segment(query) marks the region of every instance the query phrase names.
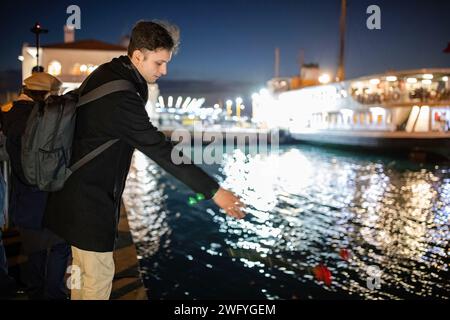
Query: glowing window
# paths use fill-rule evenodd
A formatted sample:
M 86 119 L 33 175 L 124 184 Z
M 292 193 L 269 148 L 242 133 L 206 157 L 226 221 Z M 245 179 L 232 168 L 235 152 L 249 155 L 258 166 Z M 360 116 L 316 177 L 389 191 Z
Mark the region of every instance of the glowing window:
M 50 62 L 48 66 L 48 73 L 52 75 L 57 76 L 61 74 L 61 63 L 55 60 L 55 61 Z

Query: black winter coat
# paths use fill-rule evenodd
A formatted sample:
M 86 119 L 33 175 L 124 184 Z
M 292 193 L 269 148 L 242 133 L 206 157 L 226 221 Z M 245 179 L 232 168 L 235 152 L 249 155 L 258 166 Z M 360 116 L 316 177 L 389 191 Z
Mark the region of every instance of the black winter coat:
M 93 72 L 83 91 L 83 95 L 104 83 L 114 80 L 125 79 L 134 83 L 138 94 L 129 91 L 115 92 L 80 107 L 78 111 L 71 162 L 73 163 L 100 145 L 111 139 L 121 140 L 72 174 L 61 191 L 50 194 L 48 201 L 44 220 L 47 227 L 72 245 L 83 250 L 102 252 L 114 251 L 121 199 L 133 152 L 136 148 L 149 157 L 165 170 L 197 192 L 202 194 L 209 200 L 219 187 L 216 181 L 195 165 L 187 164 L 176 165 L 171 160 L 171 152 L 174 144 L 152 125 L 145 110 L 145 105 L 148 95 L 148 88 L 144 78 L 140 75 L 127 56 L 122 56 L 102 65 Z
M 35 102 L 24 100 L 18 100 L 13 103 L 13 107 L 7 112 L 2 112 L 2 130 L 7 138 L 6 147 L 8 153 L 11 166 L 11 188 L 9 212 L 15 226 L 22 228 L 39 230 L 42 229 L 43 218 L 48 194 L 40 190 L 35 186 L 29 185 L 24 176 L 21 163 L 21 138 L 24 131 L 27 121 Z

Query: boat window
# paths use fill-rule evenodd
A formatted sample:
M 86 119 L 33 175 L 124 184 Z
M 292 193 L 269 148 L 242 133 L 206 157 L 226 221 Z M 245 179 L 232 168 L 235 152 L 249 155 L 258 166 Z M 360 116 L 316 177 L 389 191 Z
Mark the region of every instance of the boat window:
M 425 74 L 409 74 L 393 76 L 389 76 L 373 79 L 360 80 L 352 82 L 349 92 L 354 99 L 361 104 L 370 105 L 389 104 L 406 103 L 433 102 L 450 101 L 450 95 L 449 74 L 439 73 Z

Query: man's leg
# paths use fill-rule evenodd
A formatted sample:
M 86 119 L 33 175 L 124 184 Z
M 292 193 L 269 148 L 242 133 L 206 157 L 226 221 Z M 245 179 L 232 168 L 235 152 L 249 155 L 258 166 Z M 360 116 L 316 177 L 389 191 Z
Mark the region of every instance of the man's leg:
M 13 294 L 14 291 L 16 286 L 15 281 L 13 278 L 8 275 L 8 267 L 6 253 L 3 245 L 2 238 L 2 232 L 0 228 L 0 299 L 4 298 L 8 298 L 9 295 Z
M 54 299 L 61 300 L 67 298 L 67 294 L 64 281 L 64 277 L 67 269 L 68 264 L 68 260 L 70 256 L 70 246 L 65 243 L 61 243 L 51 247 L 48 256 L 47 264 L 46 295 L 47 299 Z
M 45 276 L 46 272 L 47 250 L 42 250 L 40 251 L 34 252 L 27 255 L 27 261 L 25 267 L 26 272 L 25 277 L 25 281 L 27 285 L 27 292 L 29 299 L 34 300 L 38 300 L 45 299 Z
M 71 280 L 71 284 L 70 282 L 71 287 L 69 288 L 71 291 L 71 300 L 82 300 L 81 289 L 82 284 L 81 282 L 83 279 L 83 272 L 81 268 L 81 263 L 80 259 L 79 254 L 78 256 L 79 251 L 74 249 L 73 245 L 71 248 L 72 253 L 72 257 Z
M 6 255 L 2 240 L 2 231 L 0 227 L 0 276 L 6 276 L 8 273 L 8 268 Z
M 74 259 L 73 266 L 80 268 L 81 277 L 79 294 L 75 289 L 74 295 L 70 296 L 74 300 L 78 299 L 87 300 L 108 300 L 111 293 L 113 279 L 115 270 L 113 258 L 113 252 L 97 252 L 82 250 L 73 246 L 72 247 L 72 254 Z

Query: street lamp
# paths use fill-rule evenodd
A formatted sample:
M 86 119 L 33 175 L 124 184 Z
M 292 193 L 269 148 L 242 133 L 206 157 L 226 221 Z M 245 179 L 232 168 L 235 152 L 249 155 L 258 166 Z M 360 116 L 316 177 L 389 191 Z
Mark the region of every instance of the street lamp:
M 39 57 L 40 39 L 40 34 L 43 33 L 48 33 L 48 31 L 47 29 L 43 29 L 39 23 L 37 22 L 36 22 L 33 28 L 30 29 L 31 32 L 35 34 L 36 38 L 36 51 L 37 49 L 36 58 L 36 67 L 38 71 L 39 69 Z
M 232 108 L 231 110 L 232 104 L 232 100 L 228 100 L 226 101 L 227 115 L 230 116 L 232 115 Z
M 236 97 L 236 114 L 237 118 L 240 118 L 241 105 L 243 101 L 242 98 L 238 97 L 237 99 Z

